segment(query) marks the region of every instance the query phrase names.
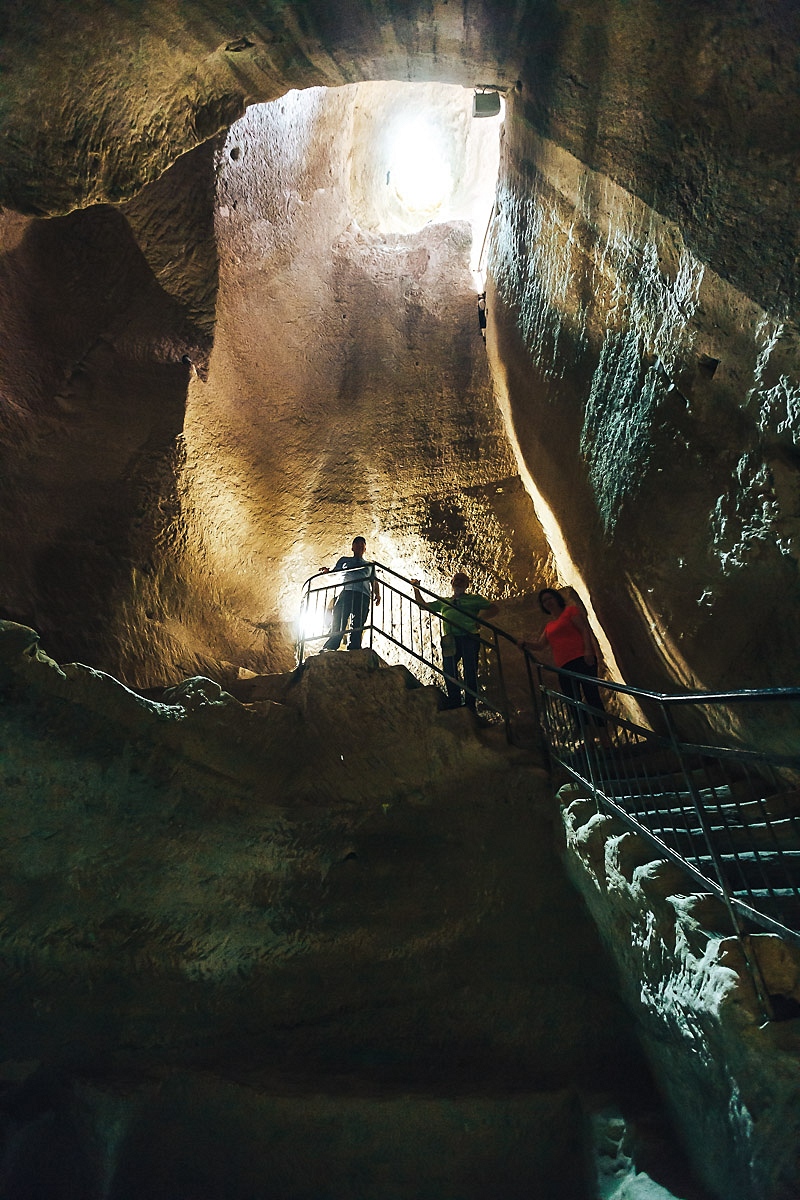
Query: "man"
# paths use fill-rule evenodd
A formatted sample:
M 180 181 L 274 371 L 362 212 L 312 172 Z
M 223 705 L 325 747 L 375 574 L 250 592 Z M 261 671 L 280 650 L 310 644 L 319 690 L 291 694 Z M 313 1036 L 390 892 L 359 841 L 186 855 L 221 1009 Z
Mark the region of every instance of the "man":
M 368 613 L 371 593 L 376 605 L 380 605 L 380 591 L 374 576 L 374 568 L 364 557 L 366 542 L 363 537 L 357 537 L 352 541 L 351 555 L 341 557 L 332 570 L 336 572 L 346 572 L 342 590 L 334 606 L 331 635 L 322 647 L 322 652 L 339 650 L 348 622 L 352 614 L 352 624 L 348 646 L 349 651 L 361 648 L 362 636 Z M 320 568 L 320 573 L 330 573 L 330 568 Z
M 478 656 L 480 647 L 480 638 L 476 618 L 489 619 L 497 614 L 498 606 L 480 595 L 468 593 L 470 578 L 460 570 L 453 577 L 451 583 L 453 593 L 451 600 L 426 602 L 419 591 L 420 580 L 411 580 L 416 602 L 422 607 L 441 616 L 444 626 L 441 646 L 447 694 L 447 707 L 460 707 L 462 703 L 462 690 L 458 674 L 458 662 L 462 662 L 465 704 L 474 711 L 476 706 Z

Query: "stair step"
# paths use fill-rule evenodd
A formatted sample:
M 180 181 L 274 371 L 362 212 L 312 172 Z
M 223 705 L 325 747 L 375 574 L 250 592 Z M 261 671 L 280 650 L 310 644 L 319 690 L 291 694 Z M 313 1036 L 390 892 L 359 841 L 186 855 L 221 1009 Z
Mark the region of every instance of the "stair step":
M 687 776 L 693 786 L 700 791 L 713 793 L 737 800 L 747 800 L 754 794 L 767 794 L 777 790 L 769 777 L 762 777 L 750 763 L 704 757 L 684 760 L 682 764 L 671 751 L 664 750 L 655 758 L 632 754 L 625 748 L 604 749 L 597 746 L 592 752 L 593 762 L 600 774 L 619 779 L 639 779 L 644 787 L 670 792 L 685 792 L 687 788 Z M 585 759 L 587 751 L 580 749 L 573 753 Z M 796 803 L 800 807 L 800 792 L 795 791 Z
M 752 893 L 733 893 L 736 897 L 765 915 L 780 923 L 800 937 L 800 901 L 794 895 L 789 893 L 777 895 L 753 889 Z M 758 922 L 752 921 L 755 927 Z
M 617 808 L 635 817 L 649 833 L 682 854 L 701 873 L 713 879 L 716 862 L 738 895 L 772 913 L 790 914 L 780 918 L 800 929 L 800 788 L 796 787 L 800 762 L 796 745 L 790 746 L 772 771 L 768 756 L 746 750 L 684 743 L 678 749 L 669 738 L 610 715 L 607 727 L 614 744 L 606 749 L 591 742 L 592 718 L 583 707 L 577 710 L 588 742 L 576 741 L 573 731 L 576 709 L 547 679 L 543 692 L 545 725 L 555 755 L 576 777 L 594 781 Z M 481 698 L 490 710 L 489 698 L 497 687 L 498 710 L 506 708 L 502 676 L 491 670 L 492 691 L 482 691 Z M 409 628 L 410 652 L 419 658 L 415 646 L 422 650 L 423 628 L 418 626 L 419 643 L 413 620 Z M 375 630 L 399 646 L 403 646 L 403 616 L 400 610 L 400 640 L 380 622 Z M 308 585 L 317 602 L 328 594 L 330 584 Z M 716 707 L 727 700 L 688 696 L 693 705 L 707 701 Z M 710 717 L 699 736 L 716 739 Z M 796 713 L 781 701 L 777 714 Z M 394 609 L 381 609 L 394 625 Z M 759 699 L 759 692 L 743 694 L 748 701 Z M 384 585 L 400 596 L 391 582 Z M 798 698 L 793 690 L 786 697 Z
M 724 853 L 719 856 L 721 867 L 732 888 L 737 890 L 741 887 L 748 891 L 763 890 L 765 895 L 774 892 L 790 895 L 800 894 L 800 851 L 791 850 L 781 854 L 763 851 L 757 855 L 744 852 L 736 855 Z M 713 868 L 709 857 L 698 860 L 698 864 L 704 860 L 707 866 L 700 869 L 709 870 Z
M 654 792 L 670 795 L 692 796 L 687 780 L 682 771 L 645 775 L 619 770 L 625 765 L 611 761 L 596 763 L 596 777 L 606 783 L 621 787 L 625 785 L 632 791 Z M 775 794 L 770 788 L 768 781 L 754 777 L 731 782 L 693 773 L 690 778 L 697 794 L 711 803 L 742 803 Z M 781 793 L 785 806 L 800 809 L 800 793 Z
M 627 750 L 613 747 L 609 750 L 598 747 L 593 752 L 601 772 L 605 767 L 619 776 L 644 779 L 660 784 L 668 791 L 676 784 L 684 788 L 687 777 L 696 788 L 704 788 L 712 786 L 730 789 L 735 794 L 739 788 L 747 794 L 755 784 L 771 791 L 769 781 L 760 777 L 757 771 L 747 764 L 704 758 L 679 761 L 674 753 L 665 750 L 655 759 L 631 756 Z M 577 754 L 585 754 L 585 750 L 577 750 Z
M 783 793 L 757 798 L 748 797 L 734 802 L 720 793 L 701 792 L 704 810 L 711 821 L 718 821 L 721 816 L 726 823 L 735 826 L 743 826 L 763 824 L 767 818 L 800 820 L 800 792 Z M 640 807 L 646 807 L 642 801 L 651 801 L 650 807 L 664 813 L 678 814 L 683 811 L 695 809 L 693 797 L 687 791 L 637 791 L 628 779 L 601 778 L 597 781 L 602 791 L 630 811 L 634 812 Z
M 700 802 L 710 839 L 730 894 L 784 927 L 800 941 L 800 789 L 784 786 L 780 790 L 770 791 L 770 783 L 747 764 L 726 760 L 724 764 L 710 756 L 693 756 L 686 761 L 689 777 L 677 769 L 675 757 L 667 748 L 624 747 L 607 750 L 597 747 L 581 747 L 562 757 L 580 774 L 595 781 L 596 788 L 709 879 L 715 879 L 715 866 L 698 819 L 696 803 Z M 757 920 L 747 920 L 757 929 Z
M 754 895 L 796 897 L 800 903 L 800 850 L 794 850 L 783 852 L 759 850 L 758 854 L 744 851 L 735 854 L 726 852 L 718 853 L 718 860 L 731 892 L 740 896 Z M 714 862 L 708 853 L 693 853 L 690 845 L 674 847 L 686 860 L 710 879 L 716 878 Z M 662 839 L 669 845 L 667 836 Z
M 759 851 L 800 851 L 800 822 L 787 819 L 773 822 L 747 825 L 720 824 L 710 820 L 709 831 L 712 843 L 721 850 L 731 848 L 739 852 L 753 848 Z M 676 814 L 643 813 L 634 815 L 653 833 L 669 844 L 698 841 L 704 836 L 699 824 L 683 825 L 665 823 L 663 817 Z M 688 814 L 690 821 L 695 814 Z
M 784 904 L 793 902 L 800 913 L 800 898 L 792 888 L 776 888 L 770 889 L 753 887 L 748 889 L 734 889 L 731 893 L 742 900 L 751 897 L 760 901 L 771 900 Z
M 728 823 L 757 824 L 766 817 L 779 820 L 800 820 L 800 796 L 795 800 L 796 793 L 782 793 L 755 799 L 755 798 L 735 803 L 722 802 L 717 804 L 709 801 L 705 806 L 710 813 L 721 815 Z

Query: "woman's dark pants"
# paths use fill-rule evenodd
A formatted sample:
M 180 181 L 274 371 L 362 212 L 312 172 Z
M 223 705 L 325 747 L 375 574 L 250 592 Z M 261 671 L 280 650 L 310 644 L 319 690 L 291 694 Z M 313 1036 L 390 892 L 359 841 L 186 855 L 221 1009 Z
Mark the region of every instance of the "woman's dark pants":
M 563 669 L 593 677 L 579 680 L 564 676 L 560 676 L 560 683 L 565 695 L 576 701 L 580 701 L 582 691 L 585 703 L 600 714 L 604 714 L 604 708 L 598 686 L 593 680 L 596 676 L 596 669 L 588 664 L 583 656 L 563 664 Z M 606 723 L 604 716 L 584 713 L 583 716 L 591 720 L 600 727 L 604 727 Z M 573 722 L 577 731 L 581 723 L 578 709 L 572 709 Z

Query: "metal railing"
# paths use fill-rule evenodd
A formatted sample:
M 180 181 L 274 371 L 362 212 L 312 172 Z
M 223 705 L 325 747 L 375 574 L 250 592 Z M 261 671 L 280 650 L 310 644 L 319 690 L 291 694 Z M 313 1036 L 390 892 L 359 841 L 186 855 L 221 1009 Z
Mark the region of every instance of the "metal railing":
M 378 605 L 370 597 L 363 624 L 351 624 L 350 631 L 342 633 L 342 641 L 374 649 L 389 663 L 404 665 L 423 683 L 456 685 L 464 694 L 466 703 L 489 719 L 502 721 L 510 735 L 509 714 L 499 644 L 501 639 L 514 640 L 489 622 L 473 617 L 480 636 L 477 685 L 469 688 L 464 679 L 445 672 L 441 643 L 442 619 L 421 606 L 407 589 L 412 588 L 410 580 L 382 564 L 370 563 L 370 578 L 364 579 L 364 568 L 328 573 L 319 572 L 306 581 L 303 587 L 298 633 L 297 658 L 302 663 L 308 651 L 320 652 L 334 637 L 334 606 L 346 582 L 360 581 L 371 587 L 373 580 L 379 585 L 381 600 Z M 427 588 L 419 587 L 427 602 L 444 600 Z M 459 607 L 451 600 L 445 600 L 450 607 Z
M 541 699 L 542 717 L 552 762 L 584 786 L 597 805 L 647 840 L 661 856 L 678 864 L 696 882 L 699 890 L 716 896 L 727 909 L 733 930 L 740 941 L 766 1016 L 774 1015 L 748 935 L 755 926 L 800 944 L 800 688 L 716 693 L 662 694 L 603 680 L 594 681 L 608 699 L 602 714 L 574 694 L 582 678 L 572 672 L 547 668 L 528 655 Z M 694 710 L 690 728 L 767 728 L 767 721 L 736 719 L 744 709 L 782 710 L 782 728 L 795 726 L 796 753 L 766 752 L 747 745 L 719 746 L 683 740 L 680 714 Z M 624 712 L 631 704 L 650 713 L 650 726 L 628 718 Z M 551 669 L 566 691 L 547 684 L 545 674 Z
M 524 657 L 528 724 L 525 738 L 540 726 L 552 766 L 583 785 L 598 806 L 647 840 L 660 856 L 677 863 L 704 893 L 715 895 L 726 908 L 734 932 L 740 941 L 766 1014 L 771 1015 L 770 1002 L 748 939 L 753 926 L 800 944 L 800 688 L 718 693 L 663 694 L 600 679 L 594 681 L 606 699 L 602 714 L 580 697 L 581 675 L 547 666 L 529 652 L 517 650 L 515 639 L 489 621 L 476 620 L 482 642 L 477 689 L 462 688 L 487 717 L 503 720 L 509 740 L 519 740 L 521 710 L 508 702 L 501 649 L 505 645 Z M 382 605 L 369 604 L 362 628 L 355 634 L 388 661 L 403 663 L 425 683 L 447 684 L 440 646 L 441 619 L 415 603 L 409 579 L 380 564 L 371 564 L 382 594 Z M 305 582 L 297 657 L 302 664 L 307 648 L 321 649 L 330 636 L 332 602 L 346 576 L 319 573 Z M 783 745 L 769 732 L 777 728 L 783 731 Z M 426 599 L 442 599 L 422 587 Z M 751 745 L 747 743 L 747 729 L 756 731 Z M 769 714 L 778 712 L 781 720 L 770 722 Z M 778 746 L 763 750 L 764 739 Z M 728 745 L 712 744 L 723 735 Z

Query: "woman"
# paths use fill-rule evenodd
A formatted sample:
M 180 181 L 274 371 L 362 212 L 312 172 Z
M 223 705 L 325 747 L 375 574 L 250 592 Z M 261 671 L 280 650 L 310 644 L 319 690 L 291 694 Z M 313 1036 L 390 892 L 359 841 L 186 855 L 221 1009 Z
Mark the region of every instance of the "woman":
M 597 658 L 594 638 L 585 614 L 576 604 L 567 605 L 560 593 L 553 588 L 544 588 L 538 594 L 540 607 L 551 618 L 545 626 L 541 637 L 535 640 L 522 639 L 517 643 L 522 649 L 539 650 L 550 647 L 556 667 L 593 677 L 597 677 Z M 602 713 L 604 708 L 597 685 L 590 678 L 578 680 L 568 677 L 560 676 L 564 693 L 579 701 L 581 688 L 586 704 Z M 597 724 L 604 726 L 606 721 L 601 717 L 596 717 Z

